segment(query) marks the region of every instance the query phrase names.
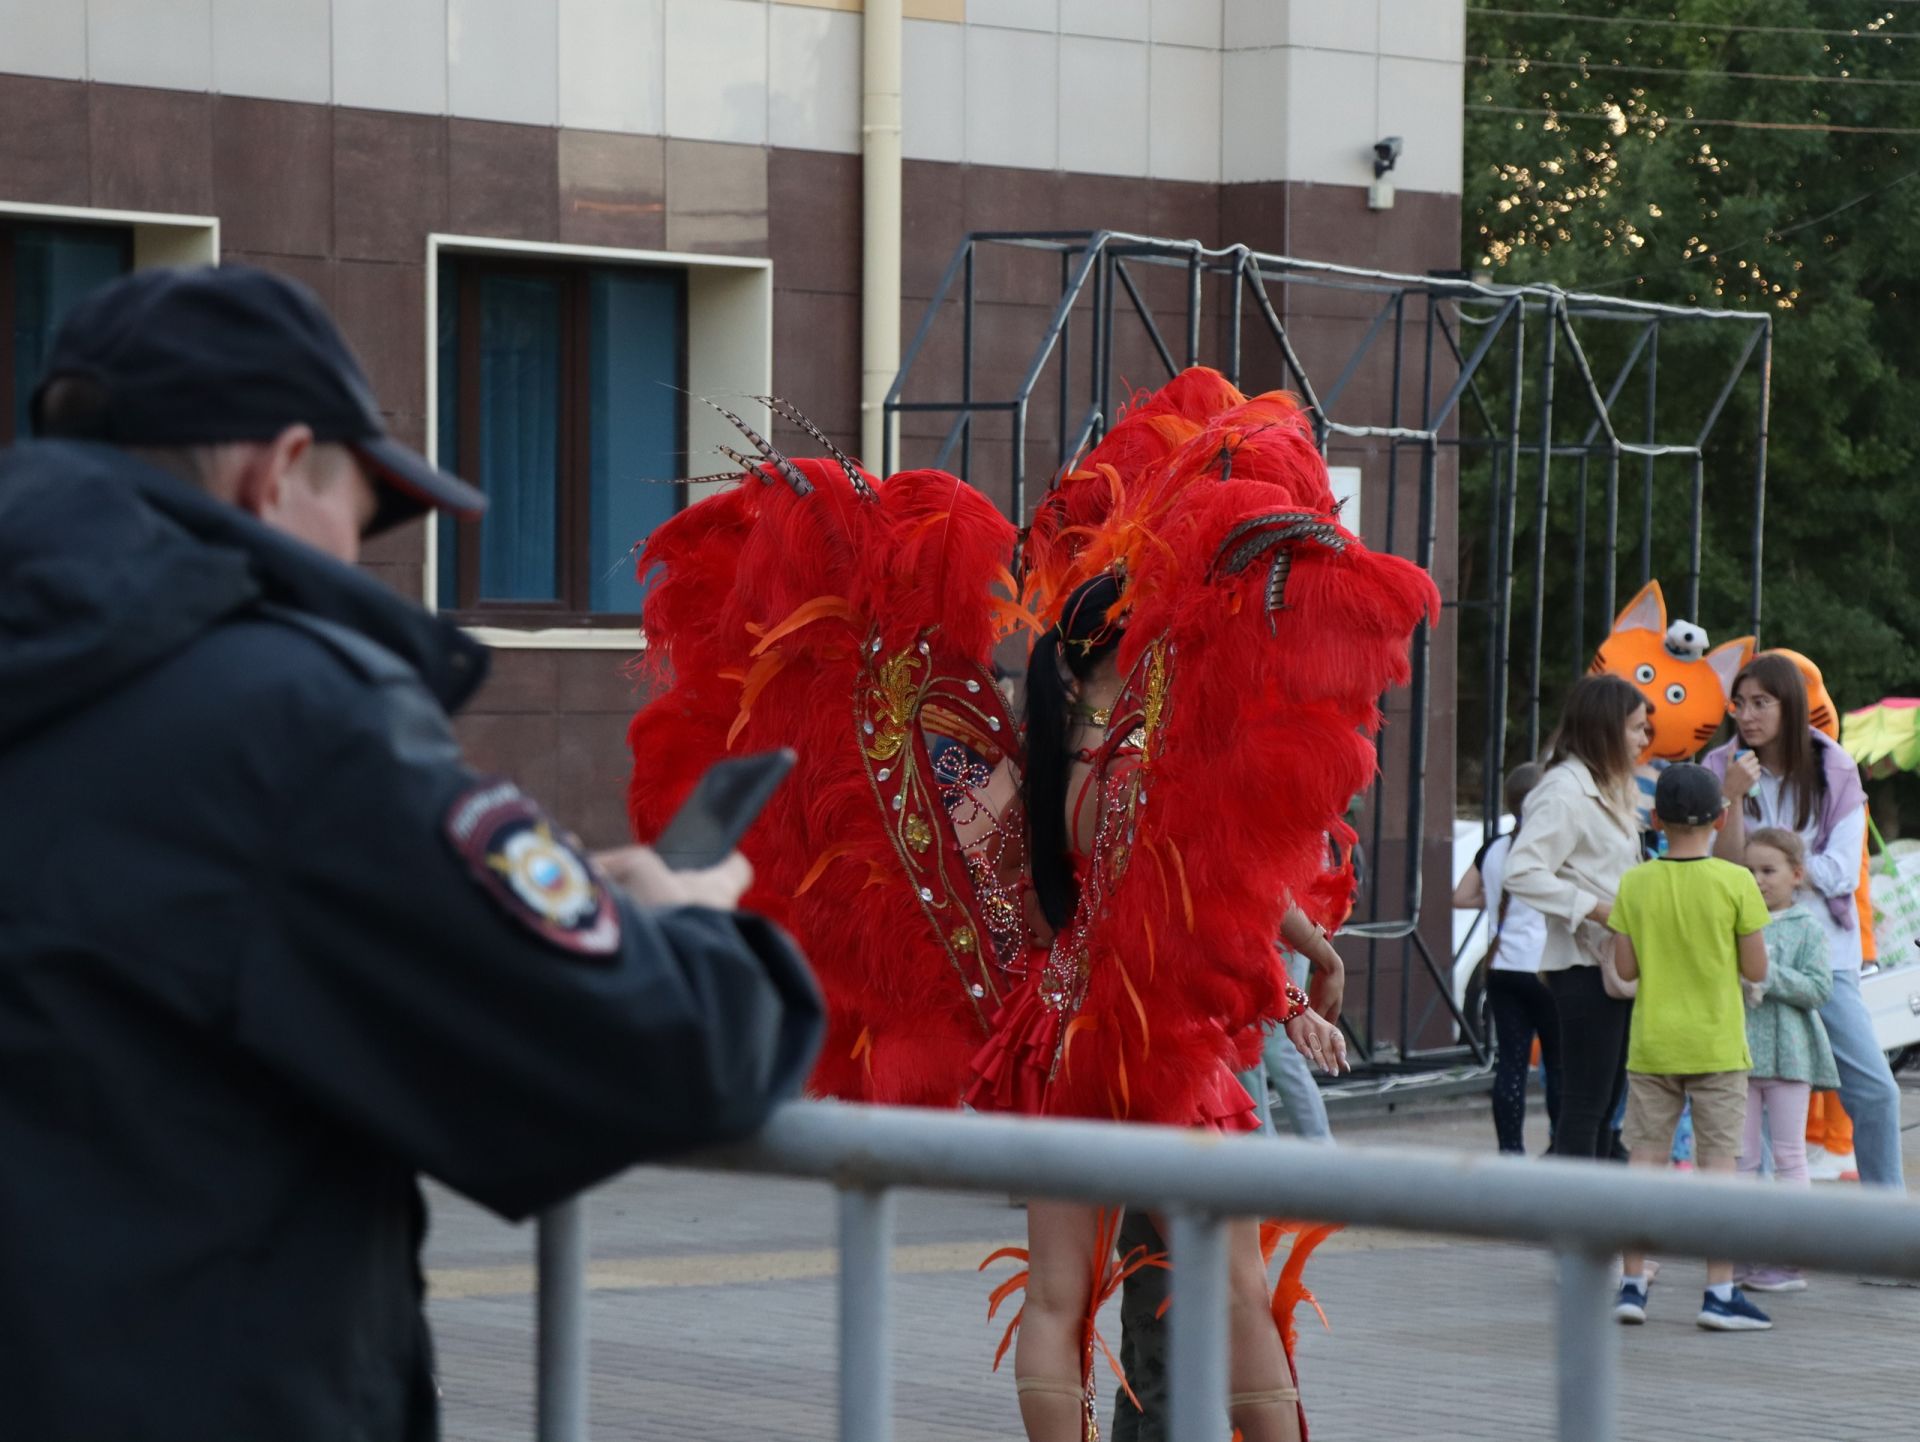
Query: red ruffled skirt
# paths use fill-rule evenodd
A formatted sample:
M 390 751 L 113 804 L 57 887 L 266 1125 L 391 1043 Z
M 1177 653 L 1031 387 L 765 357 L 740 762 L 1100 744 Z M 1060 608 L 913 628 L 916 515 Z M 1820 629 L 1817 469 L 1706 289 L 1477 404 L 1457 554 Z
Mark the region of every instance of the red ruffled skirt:
M 972 1059 L 973 1080 L 963 1100 L 976 1111 L 1042 1116 L 1076 1116 L 1115 1121 L 1112 1111 L 1073 1105 L 1065 1090 L 1049 1084 L 1067 1016 L 1041 999 L 1037 969 L 992 1017 L 990 1037 Z M 1225 1064 L 1215 1060 L 1208 1075 L 1186 1091 L 1171 1115 L 1157 1097 L 1135 1095 L 1124 1120 L 1201 1128 L 1223 1132 L 1251 1132 L 1260 1129 L 1257 1114 L 1245 1088 Z

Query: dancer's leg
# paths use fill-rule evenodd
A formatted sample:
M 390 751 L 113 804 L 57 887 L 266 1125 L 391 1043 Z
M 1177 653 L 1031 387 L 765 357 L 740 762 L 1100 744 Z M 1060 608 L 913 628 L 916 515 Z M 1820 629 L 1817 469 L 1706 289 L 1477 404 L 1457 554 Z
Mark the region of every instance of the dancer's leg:
M 1258 1222 L 1244 1219 L 1229 1224 L 1229 1366 L 1230 1420 L 1246 1442 L 1299 1442 L 1298 1395 L 1273 1318 L 1267 1272 L 1259 1250 Z
M 1034 1199 L 1028 1205 L 1029 1274 L 1023 1316 L 1015 1347 L 1015 1372 L 1021 1416 L 1030 1442 L 1082 1442 L 1085 1433 L 1082 1352 L 1082 1330 L 1091 1293 L 1099 1209 L 1088 1205 Z

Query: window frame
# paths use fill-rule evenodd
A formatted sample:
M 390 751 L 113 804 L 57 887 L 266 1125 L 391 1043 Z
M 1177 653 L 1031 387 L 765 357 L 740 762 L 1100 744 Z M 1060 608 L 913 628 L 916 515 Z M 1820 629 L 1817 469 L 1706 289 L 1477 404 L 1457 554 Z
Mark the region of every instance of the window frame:
M 439 458 L 440 465 L 456 472 L 480 452 L 481 281 L 488 275 L 539 277 L 560 282 L 559 421 L 556 438 L 556 600 L 485 600 L 478 596 L 481 518 L 441 519 L 429 527 L 429 545 L 437 547 L 438 526 L 454 526 L 454 604 L 440 612 L 462 627 L 561 628 L 638 628 L 639 611 L 596 611 L 591 608 L 592 352 L 591 282 L 597 270 L 639 270 L 671 280 L 675 288 L 675 384 L 679 392 L 679 433 L 674 465 L 678 478 L 688 475 L 689 283 L 683 267 L 614 258 L 442 248 L 434 257 L 437 285 L 453 284 L 457 319 L 454 433 L 460 456 Z M 688 504 L 688 487 L 680 478 L 672 483 L 675 513 Z
M 88 219 L 72 216 L 22 214 L 0 211 L 0 447 L 26 438 L 15 433 L 14 401 L 18 384 L 14 355 L 17 279 L 16 266 L 18 232 L 22 229 L 62 231 L 84 229 L 112 233 L 120 244 L 123 274 L 131 274 L 137 267 L 137 235 L 132 225 L 117 221 Z

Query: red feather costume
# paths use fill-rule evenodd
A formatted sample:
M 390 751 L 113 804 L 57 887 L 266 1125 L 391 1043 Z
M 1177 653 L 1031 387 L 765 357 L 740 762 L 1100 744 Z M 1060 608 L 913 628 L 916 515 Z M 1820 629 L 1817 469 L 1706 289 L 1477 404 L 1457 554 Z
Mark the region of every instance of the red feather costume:
M 784 921 L 811 956 L 829 1003 L 831 1031 L 811 1085 L 820 1094 L 869 1101 L 952 1106 L 969 1086 L 975 1103 L 1038 1113 L 1222 1126 L 1247 1108 L 1234 1074 L 1256 1054 L 1261 1027 L 1293 1012 L 1275 939 L 1290 901 L 1326 925 L 1344 918 L 1352 878 L 1325 870 L 1328 836 L 1350 840 L 1340 816 L 1374 776 L 1379 696 L 1407 678 L 1410 634 L 1438 605 L 1430 580 L 1406 561 L 1371 553 L 1338 524 L 1324 463 L 1300 408 L 1286 395 L 1245 398 L 1216 372 L 1194 368 L 1138 404 L 1040 506 L 1023 549 L 1023 607 L 1006 568 L 1016 532 L 977 492 L 948 474 L 920 470 L 877 481 L 843 459 L 790 461 L 764 444 L 741 485 L 689 508 L 653 533 L 639 567 L 659 574 L 644 607 L 647 661 L 663 688 L 632 722 L 631 818 L 637 838 L 655 836 L 707 764 L 729 752 L 791 746 L 797 769 L 743 844 L 757 877 L 745 904 Z M 1124 574 L 1118 665 L 1128 684 L 1110 722 L 1096 837 L 1074 918 L 1046 951 L 1031 946 L 1021 892 L 1020 739 L 988 668 L 994 643 L 1019 619 L 1042 631 L 1081 582 L 1113 568 Z M 1298 1249 L 1274 1303 L 1290 1319 L 1306 1250 Z
M 994 1009 L 1024 969 L 1026 938 L 1016 899 L 1022 861 L 1018 807 L 987 807 L 987 791 L 1018 795 L 1017 729 L 989 669 L 992 647 L 1007 623 L 1014 528 L 976 491 L 941 471 L 905 472 L 880 483 L 846 463 L 778 458 L 745 483 L 689 508 L 655 531 L 640 557 L 641 574 L 660 569 L 644 607 L 647 660 L 664 687 L 632 722 L 629 812 L 637 838 L 656 836 L 706 766 L 722 756 L 786 745 L 798 753 L 797 768 L 743 842 L 757 879 L 744 904 L 784 922 L 806 947 L 829 1003 L 829 1034 L 811 1083 L 817 1093 L 853 1100 L 955 1106 Z

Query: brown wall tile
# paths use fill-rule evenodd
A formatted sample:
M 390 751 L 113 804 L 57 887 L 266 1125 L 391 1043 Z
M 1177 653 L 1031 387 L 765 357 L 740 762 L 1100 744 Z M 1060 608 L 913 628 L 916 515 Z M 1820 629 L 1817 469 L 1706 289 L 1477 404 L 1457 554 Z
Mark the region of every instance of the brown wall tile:
M 665 141 L 659 138 L 562 129 L 558 136 L 558 239 L 568 243 L 658 249 L 665 247 Z
M 727 254 L 766 255 L 768 244 L 768 152 L 760 147 L 668 139 L 666 146 L 667 245 L 670 250 Z
M 631 672 L 632 661 L 641 648 L 637 633 L 631 651 L 571 651 L 558 654 L 555 709 L 570 713 L 596 712 L 630 717 L 639 705 L 639 688 Z
M 968 228 L 966 221 L 965 167 L 955 164 L 908 160 L 903 164 L 902 295 L 910 301 L 930 299 Z M 918 318 L 910 302 L 904 307 L 909 333 Z
M 774 346 L 773 383 L 776 393 L 796 406 L 817 425 L 832 434 L 858 434 L 860 429 L 861 303 L 857 296 L 777 289 L 774 294 Z M 804 448 L 811 454 L 818 446 L 809 441 Z
M 333 127 L 334 253 L 341 258 L 420 262 L 424 259 L 426 234 L 449 228 L 448 191 L 447 122 L 443 117 L 406 115 L 341 108 L 335 110 Z
M 862 165 L 860 156 L 777 148 L 769 153 L 767 172 L 770 252 L 777 284 L 792 290 L 829 291 L 858 296 L 861 286 L 862 252 Z
M 456 233 L 513 239 L 552 240 L 557 233 L 558 153 L 557 131 L 547 128 L 458 119 L 448 121 L 448 187 L 450 228 Z
M 223 250 L 222 264 L 244 264 L 285 275 L 309 288 L 330 312 L 335 308 L 334 262 L 324 258 L 260 254 Z
M 222 221 L 222 248 L 289 255 L 330 256 L 333 248 L 333 113 L 330 107 L 218 96 L 213 98 L 213 200 Z
M 625 740 L 629 713 L 572 715 L 558 718 L 557 786 L 547 798 L 556 815 L 592 849 L 623 845 L 632 840 L 626 810 L 626 789 L 632 761 Z
M 425 412 L 426 333 L 425 324 L 425 265 L 347 260 L 339 262 L 334 279 L 334 315 L 368 371 L 377 398 L 385 410 L 417 416 Z
M 83 205 L 90 203 L 88 86 L 80 82 L 0 74 L 0 192 L 7 200 L 38 204 Z
M 555 710 L 560 652 L 513 649 L 496 649 L 492 654 L 488 679 L 467 707 L 467 713 L 475 715 L 516 714 L 549 714 Z
M 456 732 L 469 766 L 480 773 L 508 775 L 531 795 L 551 805 L 559 778 L 559 738 L 563 719 L 553 715 L 467 713 L 456 720 Z M 571 825 L 573 819 L 562 817 Z
M 93 86 L 89 88 L 91 203 L 99 207 L 207 215 L 213 210 L 211 119 L 212 99 L 209 95 L 133 87 Z

